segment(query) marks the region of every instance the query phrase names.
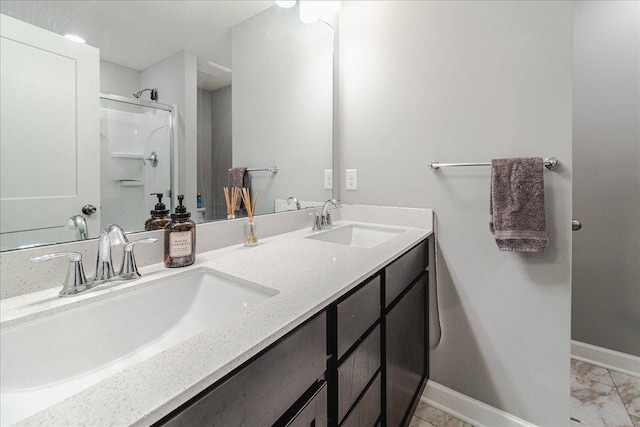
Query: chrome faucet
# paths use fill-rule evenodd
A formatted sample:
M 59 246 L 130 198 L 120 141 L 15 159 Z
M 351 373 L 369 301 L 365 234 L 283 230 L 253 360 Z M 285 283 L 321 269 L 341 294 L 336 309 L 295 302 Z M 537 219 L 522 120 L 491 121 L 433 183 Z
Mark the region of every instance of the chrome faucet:
M 320 213 L 316 212 L 315 215 L 314 222 L 312 230 L 321 230 L 332 225 L 330 210 L 336 208 L 342 207 L 336 199 L 328 199 L 323 205 L 322 209 Z
M 98 242 L 98 251 L 95 274 L 93 282 L 95 285 L 108 281 L 116 276 L 114 270 L 112 263 L 111 248 L 117 244 L 125 244 L 129 243 L 122 228 L 116 224 L 109 224 L 100 234 Z
M 76 238 L 79 240 L 84 240 L 88 239 L 88 229 L 87 225 L 86 220 L 83 215 L 74 215 L 67 219 L 66 223 L 65 228 L 69 230 L 76 230 Z
M 286 199 L 287 205 L 291 205 L 289 204 L 293 201 L 295 203 L 296 207 L 297 210 L 301 210 L 301 206 L 299 202 L 296 197 L 291 196 Z
M 68 257 L 70 261 L 65 281 L 59 295 L 64 297 L 80 294 L 106 282 L 135 280 L 141 276 L 138 271 L 133 252 L 133 247 L 137 244 L 145 244 L 158 242 L 158 238 L 151 238 L 141 239 L 131 242 L 127 239 L 122 228 L 115 224 L 110 224 L 101 233 L 98 240 L 98 252 L 95 275 L 93 281 L 87 281 L 82 262 L 82 254 L 75 252 L 60 252 L 31 258 L 31 262 L 41 262 L 60 257 Z M 113 267 L 111 252 L 112 246 L 124 243 L 122 262 L 117 276 Z

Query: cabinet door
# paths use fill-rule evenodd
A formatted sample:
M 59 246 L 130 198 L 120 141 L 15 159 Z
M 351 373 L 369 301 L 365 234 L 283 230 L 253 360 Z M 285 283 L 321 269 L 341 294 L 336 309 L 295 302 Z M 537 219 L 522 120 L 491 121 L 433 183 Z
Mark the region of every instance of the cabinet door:
M 100 193 L 99 49 L 76 43 L 56 34 L 12 18 L 2 14 L 0 29 L 0 85 L 2 89 L 0 104 L 0 229 L 1 233 L 50 228 L 62 228 L 71 215 L 80 214 L 83 206 L 89 204 L 99 207 Z M 100 209 L 86 219 L 91 238 L 98 236 L 100 228 Z
M 428 277 L 425 273 L 413 286 L 390 310 L 386 316 L 386 406 L 387 426 L 392 427 L 407 425 L 410 419 L 407 415 L 422 389 L 428 375 L 427 366 L 427 287 Z

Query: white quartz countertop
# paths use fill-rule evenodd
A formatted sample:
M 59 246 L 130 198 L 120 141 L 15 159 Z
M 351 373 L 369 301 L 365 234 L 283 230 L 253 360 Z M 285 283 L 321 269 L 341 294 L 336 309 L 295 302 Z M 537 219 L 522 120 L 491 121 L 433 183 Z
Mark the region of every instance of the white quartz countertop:
M 432 233 L 432 212 L 424 208 L 420 217 L 429 219 L 416 228 L 416 221 L 407 221 L 415 227 L 403 227 L 401 217 L 380 222 L 406 231 L 376 247 L 367 249 L 319 241 L 306 238 L 316 233 L 307 228 L 262 239 L 256 247 L 232 246 L 199 254 L 194 265 L 177 269 L 168 269 L 161 263 L 141 268 L 142 278 L 137 281 L 113 286 L 73 298 L 57 298 L 58 288 L 46 290 L 2 300 L 0 327 L 5 328 L 36 318 L 67 310 L 129 290 L 141 285 L 188 270 L 205 268 L 274 289 L 278 294 L 239 314 L 219 327 L 205 331 L 186 341 L 168 349 L 20 422 L 25 425 L 148 425 L 160 419 L 279 339 Z M 335 222 L 333 229 L 362 222 L 342 220 Z

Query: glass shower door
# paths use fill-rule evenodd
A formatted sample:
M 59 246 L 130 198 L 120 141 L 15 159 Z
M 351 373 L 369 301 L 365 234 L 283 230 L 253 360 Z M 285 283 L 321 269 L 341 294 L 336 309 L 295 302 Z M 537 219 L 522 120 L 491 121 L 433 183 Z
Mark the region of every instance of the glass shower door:
M 141 231 L 157 200 L 151 193 L 161 193 L 166 195 L 165 205 L 171 206 L 172 137 L 173 131 L 171 106 L 112 95 L 102 94 L 101 99 L 100 117 L 101 121 L 101 211 L 102 228 L 111 223 L 119 224 L 126 232 Z

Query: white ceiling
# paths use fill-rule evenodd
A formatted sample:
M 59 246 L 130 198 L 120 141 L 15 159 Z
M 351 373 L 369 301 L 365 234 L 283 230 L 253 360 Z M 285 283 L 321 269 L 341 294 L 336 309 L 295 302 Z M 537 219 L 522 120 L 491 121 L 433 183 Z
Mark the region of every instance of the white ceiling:
M 272 6 L 274 1 L 250 0 L 223 1 L 219 0 L 197 1 L 180 0 L 164 1 L 157 0 L 127 1 L 106 0 L 96 1 L 17 1 L 1 0 L 0 12 L 10 16 L 62 35 L 72 33 L 83 37 L 87 43 L 100 49 L 101 59 L 136 70 L 140 71 L 181 50 L 185 49 L 197 55 L 199 68 L 206 70 L 208 61 L 231 69 L 231 47 L 230 28 L 250 17 Z M 211 77 L 200 75 L 199 80 L 205 81 Z

